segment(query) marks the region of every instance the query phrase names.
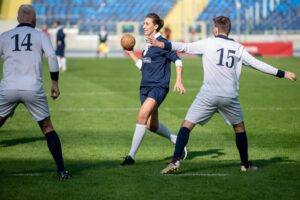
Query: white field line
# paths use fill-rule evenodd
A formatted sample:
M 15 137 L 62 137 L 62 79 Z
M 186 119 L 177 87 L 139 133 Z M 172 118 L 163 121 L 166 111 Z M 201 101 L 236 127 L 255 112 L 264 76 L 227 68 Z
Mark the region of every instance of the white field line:
M 41 173 L 14 173 L 16 174 L 11 174 L 8 176 L 12 176 L 25 177 L 30 177 L 41 176 Z
M 208 173 L 185 173 L 181 174 L 167 174 L 162 176 L 171 176 L 180 177 L 193 176 L 197 176 L 212 177 L 222 177 L 229 176 L 229 174 L 213 173 L 212 174 Z
M 50 111 L 67 112 L 119 112 L 138 111 L 139 109 L 139 107 L 124 107 L 120 108 L 116 107 L 107 107 L 103 108 L 99 107 L 93 107 L 89 108 L 55 108 L 51 109 L 50 107 Z M 299 111 L 300 109 L 300 107 L 292 107 L 288 108 L 278 107 L 254 107 L 250 108 L 246 108 L 242 110 L 253 111 Z M 172 108 L 168 107 L 164 107 L 159 109 L 162 111 L 187 111 L 188 109 L 188 107 L 176 107 Z M 23 108 L 22 108 L 17 111 L 25 112 L 26 111 L 27 113 L 27 109 Z

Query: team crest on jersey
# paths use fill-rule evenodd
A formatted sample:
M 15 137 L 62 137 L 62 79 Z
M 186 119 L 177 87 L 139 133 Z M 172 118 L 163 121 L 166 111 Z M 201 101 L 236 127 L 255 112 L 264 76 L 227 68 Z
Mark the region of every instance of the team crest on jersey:
M 143 62 L 144 63 L 151 63 L 151 57 L 144 57 L 142 58 Z

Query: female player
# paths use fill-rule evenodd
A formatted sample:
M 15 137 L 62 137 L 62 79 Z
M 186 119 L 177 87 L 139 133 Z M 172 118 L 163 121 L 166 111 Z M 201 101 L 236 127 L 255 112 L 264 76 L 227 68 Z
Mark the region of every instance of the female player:
M 175 144 L 177 136 L 171 133 L 168 128 L 161 123 L 159 123 L 158 116 L 158 108 L 164 100 L 169 90 L 170 74 L 170 65 L 171 61 L 175 63 L 177 76 L 173 91 L 177 91 L 181 94 L 185 94 L 185 89 L 182 83 L 182 64 L 181 60 L 174 51 L 168 51 L 155 47 L 151 47 L 148 42 L 143 50 L 141 59 L 138 59 L 132 50 L 130 51 L 124 50 L 129 55 L 136 65 L 142 72 L 142 77 L 140 85 L 140 94 L 141 106 L 138 113 L 135 131 L 133 137 L 131 148 L 129 153 L 121 164 L 122 166 L 127 165 L 133 165 L 135 162 L 134 158 L 145 134 L 147 129 L 170 140 Z M 146 39 L 153 36 L 160 41 L 167 42 L 167 40 L 162 37 L 159 31 L 160 31 L 164 24 L 163 20 L 155 13 L 149 13 L 144 20 L 143 28 Z M 186 156 L 186 148 L 182 154 L 183 160 Z

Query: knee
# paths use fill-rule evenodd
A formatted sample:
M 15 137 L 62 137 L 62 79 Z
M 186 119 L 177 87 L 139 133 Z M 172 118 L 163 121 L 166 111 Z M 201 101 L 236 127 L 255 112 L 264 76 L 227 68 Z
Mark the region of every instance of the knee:
M 54 130 L 53 125 L 52 127 L 52 123 L 50 119 L 51 118 L 47 118 L 41 121 L 39 121 L 39 124 L 41 129 L 44 134 L 48 133 Z
M 148 117 L 147 116 L 143 114 L 139 114 L 137 118 L 137 121 L 135 121 L 139 124 L 146 124 L 148 119 Z
M 245 127 L 243 122 L 241 122 L 241 123 L 233 125 L 233 130 L 234 128 L 235 133 L 240 133 L 245 132 Z

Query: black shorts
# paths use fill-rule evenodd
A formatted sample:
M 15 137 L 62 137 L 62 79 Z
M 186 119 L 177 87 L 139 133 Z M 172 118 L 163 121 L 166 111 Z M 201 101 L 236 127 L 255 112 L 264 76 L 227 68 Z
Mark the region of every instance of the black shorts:
M 140 90 L 140 96 L 141 104 L 143 104 L 145 100 L 149 97 L 153 98 L 157 103 L 159 108 L 160 105 L 164 100 L 167 95 L 169 90 L 168 88 L 158 87 L 141 87 Z

